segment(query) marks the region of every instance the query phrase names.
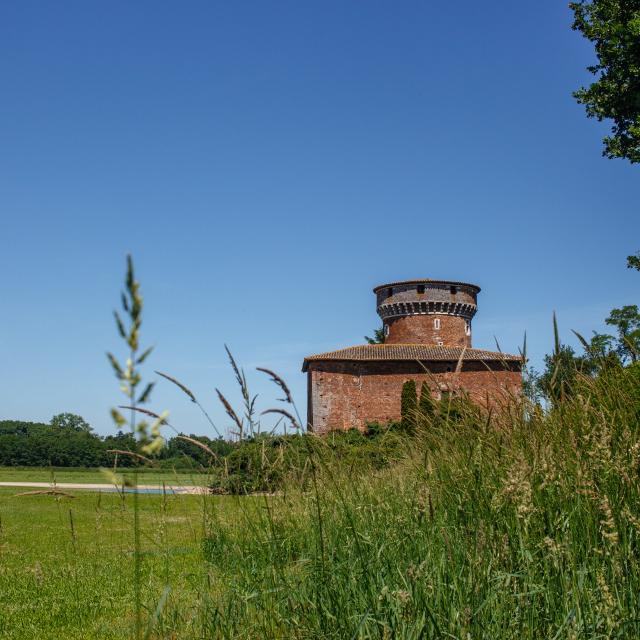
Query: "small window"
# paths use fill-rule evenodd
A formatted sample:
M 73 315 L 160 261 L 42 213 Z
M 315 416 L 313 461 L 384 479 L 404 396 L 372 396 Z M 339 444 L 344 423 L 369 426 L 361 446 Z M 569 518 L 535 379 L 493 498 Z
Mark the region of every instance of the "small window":
M 437 345 L 439 346 L 443 346 L 443 341 L 439 340 L 438 342 L 437 340 Z
M 451 285 L 450 290 L 451 295 L 455 295 L 457 292 L 457 288 L 456 286 L 452 286 Z
M 385 337 L 389 335 L 389 325 L 385 324 L 384 327 L 384 335 Z
M 440 318 L 434 318 L 434 324 L 433 322 L 434 329 L 435 329 L 439 330 L 441 327 L 441 322 Z
M 466 336 L 470 336 L 471 334 L 471 325 L 469 320 L 465 321 L 465 334 Z
M 390 297 L 393 295 L 393 288 L 389 287 L 387 290 L 387 296 Z
M 425 292 L 425 285 L 423 284 L 419 284 L 417 287 L 417 293 L 420 294 L 424 294 Z

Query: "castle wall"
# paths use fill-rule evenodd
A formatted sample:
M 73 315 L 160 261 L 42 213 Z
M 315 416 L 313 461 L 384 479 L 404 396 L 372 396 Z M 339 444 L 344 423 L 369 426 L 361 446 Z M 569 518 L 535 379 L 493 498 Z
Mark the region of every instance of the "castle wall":
M 367 422 L 385 423 L 400 419 L 400 402 L 403 383 L 411 379 L 416 381 L 419 393 L 423 382 L 427 382 L 434 398 L 439 399 L 442 391 L 457 391 L 464 389 L 473 401 L 484 407 L 498 408 L 520 393 L 522 381 L 519 363 L 488 362 L 464 361 L 461 372 L 455 373 L 456 362 L 384 361 L 378 362 L 340 361 L 318 361 L 309 363 L 308 378 L 308 418 L 313 432 L 321 434 L 334 430 L 357 428 L 364 431 Z
M 388 328 L 388 333 L 385 340 L 387 344 L 402 343 L 431 344 L 437 345 L 441 344 L 449 346 L 464 346 L 471 347 L 471 340 L 470 321 L 462 317 L 438 314 L 425 314 L 399 317 L 385 320 L 385 324 Z M 466 327 L 469 321 L 469 335 L 466 334 Z M 439 323 L 439 328 L 436 328 L 436 319 Z

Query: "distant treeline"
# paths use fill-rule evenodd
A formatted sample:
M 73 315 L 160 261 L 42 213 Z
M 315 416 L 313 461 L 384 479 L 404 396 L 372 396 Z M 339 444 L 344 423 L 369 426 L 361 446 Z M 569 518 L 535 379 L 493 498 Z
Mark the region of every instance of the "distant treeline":
M 133 466 L 134 460 L 130 455 L 116 454 L 112 451 L 125 451 L 138 452 L 137 442 L 132 434 L 120 432 L 103 437 L 96 434 L 85 420 L 79 416 L 67 413 L 54 416 L 49 424 L 11 420 L 0 421 L 0 466 L 20 466 L 89 467 L 112 466 L 117 455 L 118 466 Z M 185 468 L 207 466 L 212 458 L 204 450 L 191 442 L 173 436 L 155 459 L 159 465 Z M 233 445 L 221 439 L 213 440 L 205 436 L 189 435 L 191 439 L 201 442 L 218 455 L 223 456 L 228 454 Z

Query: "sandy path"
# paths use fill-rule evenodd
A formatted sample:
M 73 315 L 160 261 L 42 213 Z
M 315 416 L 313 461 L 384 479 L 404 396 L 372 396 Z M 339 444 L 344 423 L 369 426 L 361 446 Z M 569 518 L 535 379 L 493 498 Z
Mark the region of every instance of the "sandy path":
M 0 487 L 30 488 L 37 489 L 51 489 L 56 488 L 61 490 L 70 489 L 112 492 L 121 488 L 113 484 L 101 483 L 64 483 L 32 482 L 12 481 L 10 482 L 0 482 Z M 201 494 L 209 492 L 206 487 L 196 486 L 187 486 L 165 485 L 166 493 L 183 494 Z M 162 484 L 139 484 L 138 487 L 142 492 L 149 491 L 158 492 L 162 491 Z

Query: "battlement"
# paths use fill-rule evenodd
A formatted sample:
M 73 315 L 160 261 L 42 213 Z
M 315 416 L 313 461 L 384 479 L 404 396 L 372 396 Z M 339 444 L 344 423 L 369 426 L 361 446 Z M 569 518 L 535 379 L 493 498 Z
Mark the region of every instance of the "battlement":
M 386 343 L 408 343 L 431 344 L 442 346 L 472 346 L 471 335 L 471 321 L 477 310 L 477 295 L 480 291 L 480 287 L 464 282 L 422 279 L 388 283 L 373 288 L 377 299 L 377 311 L 383 322 Z

